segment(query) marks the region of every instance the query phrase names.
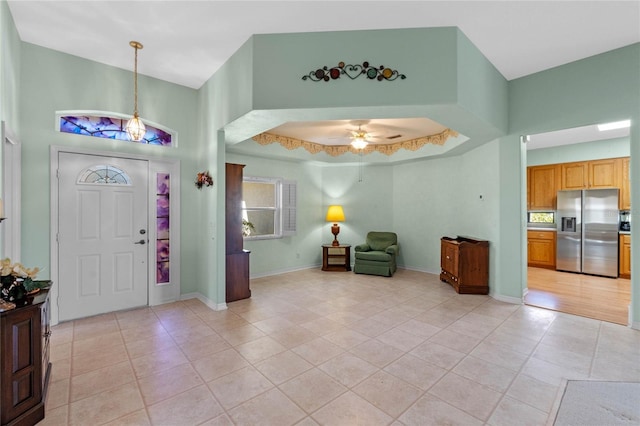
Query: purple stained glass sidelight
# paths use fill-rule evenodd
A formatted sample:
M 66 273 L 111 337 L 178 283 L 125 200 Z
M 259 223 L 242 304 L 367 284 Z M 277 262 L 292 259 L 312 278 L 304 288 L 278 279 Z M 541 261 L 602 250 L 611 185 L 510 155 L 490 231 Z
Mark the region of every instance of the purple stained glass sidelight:
M 169 195 L 158 195 L 157 198 L 157 212 L 156 216 L 159 217 L 168 217 L 169 215 Z
M 159 284 L 169 283 L 170 279 L 170 243 L 169 239 L 170 233 L 170 221 L 169 217 L 170 213 L 170 174 L 166 173 L 156 173 L 156 180 L 157 199 L 156 208 L 157 224 L 156 247 L 156 254 L 157 272 L 156 283 Z
M 158 173 L 157 176 L 157 194 L 168 195 L 170 190 L 170 175 L 167 173 Z
M 168 260 L 167 262 L 158 262 L 157 265 L 157 272 L 156 281 L 158 284 L 162 283 L 166 283 L 170 282 L 169 264 Z
M 157 239 L 169 239 L 169 222 L 170 224 L 169 219 L 168 217 L 161 217 L 157 218 Z
M 170 253 L 169 248 L 169 240 L 157 240 L 157 261 L 160 262 L 168 261 Z

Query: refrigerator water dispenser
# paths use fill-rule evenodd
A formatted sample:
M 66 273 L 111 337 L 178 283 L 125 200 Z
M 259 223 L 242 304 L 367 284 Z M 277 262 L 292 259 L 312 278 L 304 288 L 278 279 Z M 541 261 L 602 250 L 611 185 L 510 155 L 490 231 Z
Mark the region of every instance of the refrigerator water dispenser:
M 564 232 L 576 232 L 576 217 L 562 217 L 561 223 L 562 225 L 561 230 Z

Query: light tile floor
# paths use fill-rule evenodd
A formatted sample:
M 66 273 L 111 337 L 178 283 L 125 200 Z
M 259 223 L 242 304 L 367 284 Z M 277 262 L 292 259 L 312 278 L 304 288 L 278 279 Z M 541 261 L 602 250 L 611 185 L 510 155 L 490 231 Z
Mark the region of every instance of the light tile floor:
M 459 295 L 434 275 L 401 269 L 391 278 L 312 270 L 252 280 L 253 298 L 228 304 L 226 311 L 213 311 L 196 299 L 67 322 L 54 327 L 51 342 L 52 375 L 46 405 L 46 419 L 39 425 L 295 425 L 428 425 L 432 424 L 489 425 L 544 425 L 552 420 L 566 379 L 582 379 L 640 381 L 640 332 L 626 327 L 537 308 L 499 302 L 487 296 Z

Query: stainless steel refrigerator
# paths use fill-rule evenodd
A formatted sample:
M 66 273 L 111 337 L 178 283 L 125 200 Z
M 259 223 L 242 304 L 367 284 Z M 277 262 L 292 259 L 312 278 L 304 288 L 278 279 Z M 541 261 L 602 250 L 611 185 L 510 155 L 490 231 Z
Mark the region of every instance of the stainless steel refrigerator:
M 557 230 L 556 265 L 557 270 L 583 273 L 611 277 L 618 277 L 618 189 L 594 189 L 590 190 L 571 190 L 557 191 L 557 215 L 558 219 Z

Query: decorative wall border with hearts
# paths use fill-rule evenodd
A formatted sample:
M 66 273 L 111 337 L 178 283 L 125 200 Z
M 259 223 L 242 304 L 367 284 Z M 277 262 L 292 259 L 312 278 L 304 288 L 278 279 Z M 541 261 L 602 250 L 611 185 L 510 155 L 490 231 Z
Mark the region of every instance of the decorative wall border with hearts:
M 353 65 L 347 65 L 343 62 L 339 62 L 337 66 L 329 68 L 328 65 L 311 72 L 307 75 L 302 76 L 302 80 L 319 81 L 323 81 L 327 82 L 331 80 L 335 80 L 345 76 L 352 80 L 364 75 L 368 80 L 385 81 L 393 81 L 399 78 L 406 79 L 405 75 L 382 65 L 376 67 L 372 66 L 366 61 L 361 64 Z

